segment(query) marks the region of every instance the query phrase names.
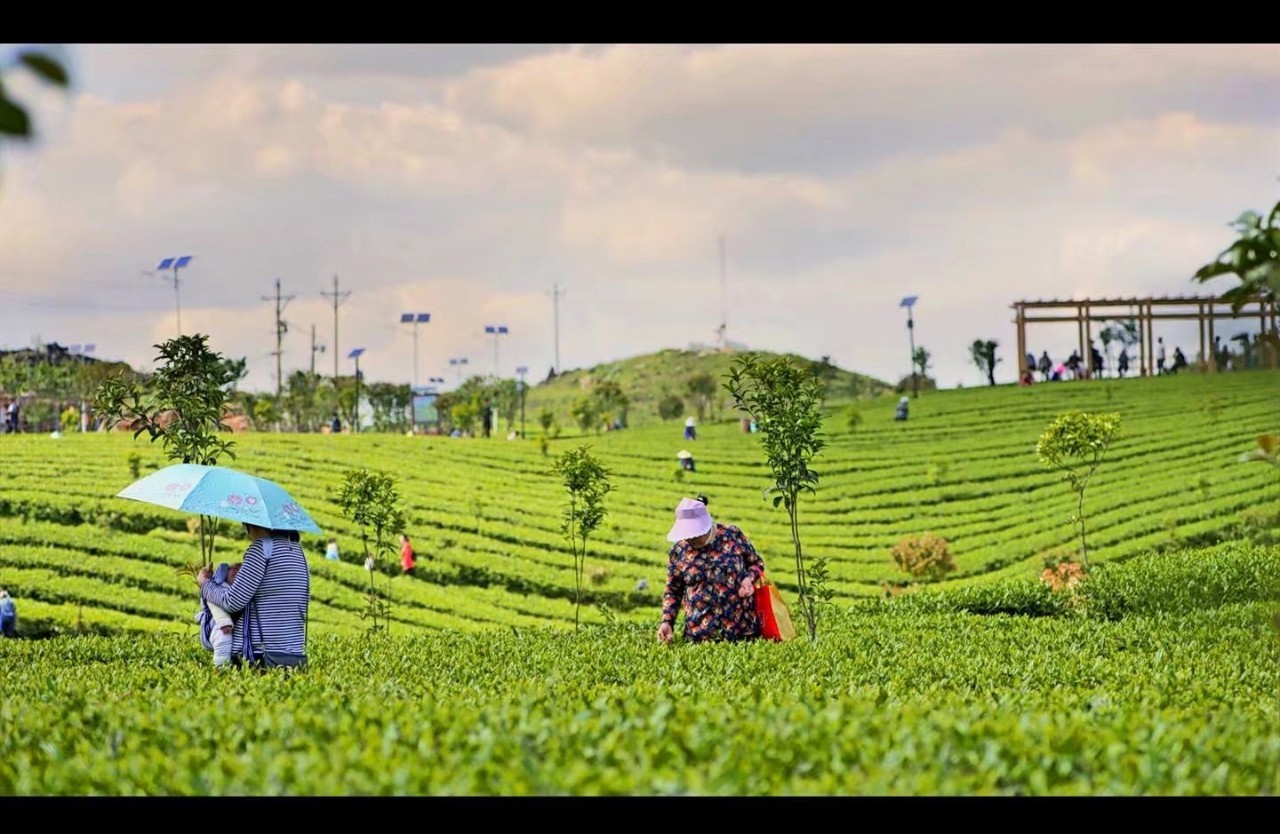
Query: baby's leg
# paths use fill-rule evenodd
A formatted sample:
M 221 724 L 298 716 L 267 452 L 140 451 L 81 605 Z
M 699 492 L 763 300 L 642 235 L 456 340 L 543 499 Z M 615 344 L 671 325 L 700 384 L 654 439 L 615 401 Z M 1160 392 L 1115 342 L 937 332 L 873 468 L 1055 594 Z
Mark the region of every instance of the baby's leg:
M 215 666 L 224 666 L 229 665 L 231 660 L 232 636 L 233 626 L 219 628 L 215 627 L 210 636 L 210 641 L 213 647 L 213 658 Z

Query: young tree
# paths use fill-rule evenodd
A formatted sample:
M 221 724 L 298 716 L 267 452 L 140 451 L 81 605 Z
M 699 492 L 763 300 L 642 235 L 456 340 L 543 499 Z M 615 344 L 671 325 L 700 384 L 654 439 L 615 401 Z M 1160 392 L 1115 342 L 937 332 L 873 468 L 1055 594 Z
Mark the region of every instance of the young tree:
M 783 504 L 789 515 L 799 589 L 799 602 L 806 618 L 810 641 L 815 641 L 818 605 L 829 603 L 833 592 L 826 587 L 828 568 L 825 556 L 806 566 L 799 532 L 798 501 L 801 492 L 814 493 L 819 477 L 809 464 L 825 445 L 822 435 L 822 385 L 809 370 L 798 367 L 785 357 L 762 360 L 752 353 L 734 358 L 725 387 L 739 409 L 746 412 L 756 421 L 768 462 L 774 476 L 774 485 L 765 491 L 765 496 L 774 491 L 773 507 Z
M 145 431 L 153 442 L 160 440 L 168 458 L 174 462 L 213 465 L 224 455 L 234 459 L 234 441 L 219 439 L 219 431 L 227 431 L 223 424 L 234 376 L 221 354 L 209 349 L 206 334 L 180 336 L 155 346 L 160 352 L 156 360 L 162 364 L 145 386 L 121 374 L 104 381 L 97 392 L 95 410 L 106 417 L 109 427 L 125 420 L 133 424 L 135 439 Z M 218 520 L 210 516 L 200 515 L 201 567 L 211 566 Z
M 1107 367 L 1115 368 L 1111 358 L 1111 346 L 1112 342 L 1119 341 L 1118 337 L 1117 328 L 1112 324 L 1102 328 L 1099 334 L 1099 337 L 1103 345 L 1103 354 L 1105 358 Z M 1100 371 L 1099 376 L 1103 376 Z
M 1219 254 L 1215 260 L 1201 267 L 1193 276 L 1194 281 L 1205 283 L 1224 275 L 1235 275 L 1241 283 L 1221 295 L 1231 303 L 1233 312 L 1239 312 L 1250 298 L 1257 297 L 1272 301 L 1280 297 L 1280 202 L 1277 202 L 1265 218 L 1253 211 L 1246 211 L 1231 225 L 1239 235 L 1238 239 Z M 1280 331 L 1274 325 L 1270 332 L 1260 337 L 1271 345 L 1273 357 L 1280 354 Z
M 994 378 L 994 368 L 1001 359 L 997 358 L 996 353 L 998 342 L 994 340 L 979 340 L 974 341 L 970 347 L 970 353 L 971 359 L 981 372 L 985 374 L 991 386 L 996 385 Z
M 361 469 L 348 471 L 336 501 L 345 516 L 360 528 L 363 550 L 367 565 L 371 559 L 375 568 L 382 557 L 395 554 L 397 536 L 404 531 L 406 524 L 404 513 L 400 505 L 400 495 L 392 477 L 384 473 Z M 369 593 L 366 599 L 366 609 L 360 616 L 372 619 L 371 634 L 385 627 L 389 634 L 390 603 L 389 577 L 385 598 L 379 596 L 374 585 L 374 569 L 369 571 Z M 379 626 L 379 616 L 385 625 Z
M 810 362 L 811 371 L 822 387 L 822 403 L 830 393 L 831 384 L 837 376 L 837 368 L 831 361 L 829 355 L 823 355 L 820 360 Z
M 1121 436 L 1120 415 L 1116 413 L 1093 414 L 1071 411 L 1054 419 L 1037 441 L 1037 453 L 1043 463 L 1059 471 L 1070 484 L 1078 499 L 1077 514 L 1071 519 L 1080 527 L 1082 565 L 1087 569 L 1086 519 L 1083 510 L 1085 490 L 1089 481 L 1102 461 L 1112 442 Z
M 588 538 L 596 530 L 606 514 L 604 499 L 611 488 L 608 478 L 609 472 L 600 461 L 590 454 L 588 445 L 565 451 L 552 465 L 551 474 L 561 479 L 569 500 L 561 530 L 570 543 L 574 560 L 575 582 L 575 630 L 578 626 L 582 586 Z
M 597 401 L 588 394 L 584 394 L 575 401 L 570 410 L 570 415 L 585 434 L 594 424 L 599 430 L 599 415 L 597 411 Z
M 931 364 L 931 354 L 922 346 L 916 348 L 913 357 L 913 365 L 918 371 L 921 378 L 927 378 L 927 371 Z
M 597 417 L 607 420 L 618 419 L 621 424 L 625 425 L 630 403 L 630 399 L 625 394 L 617 382 L 610 380 L 605 380 L 593 386 L 591 395 L 595 403 L 595 409 Z
M 687 387 L 694 400 L 699 422 L 704 421 L 709 408 L 717 390 L 717 385 L 715 379 L 710 373 L 701 372 L 688 379 Z
M 664 421 L 669 421 L 677 418 L 683 415 L 684 411 L 684 402 L 680 397 L 674 394 L 668 394 L 659 401 L 657 408 L 659 417 Z

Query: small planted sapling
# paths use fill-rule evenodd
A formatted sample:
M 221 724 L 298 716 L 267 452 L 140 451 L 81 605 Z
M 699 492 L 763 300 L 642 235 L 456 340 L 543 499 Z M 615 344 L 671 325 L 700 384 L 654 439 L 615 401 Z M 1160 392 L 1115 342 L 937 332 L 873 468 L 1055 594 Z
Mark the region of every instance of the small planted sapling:
M 371 634 L 383 628 L 389 629 L 390 609 L 389 577 L 386 595 L 378 595 L 374 582 L 375 568 L 381 559 L 392 556 L 397 552 L 397 537 L 405 531 L 406 519 L 400 504 L 400 496 L 391 475 L 360 469 L 347 472 L 336 502 L 346 517 L 360 528 L 361 540 L 370 583 L 365 609 L 360 616 L 372 620 Z
M 219 437 L 220 432 L 229 432 L 223 421 L 236 376 L 225 357 L 209 348 L 207 335 L 180 336 L 157 345 L 159 368 L 147 384 L 118 375 L 104 381 L 97 390 L 95 410 L 106 418 L 109 427 L 124 421 L 134 427 L 134 439 L 146 432 L 153 443 L 160 440 L 168 459 L 176 463 L 216 465 L 223 455 L 235 459 L 234 442 Z M 190 564 L 178 572 L 194 575 L 198 569 L 212 565 L 218 518 L 200 515 L 200 565 Z M 131 460 L 131 472 L 136 470 Z
M 810 642 L 816 640 L 818 606 L 830 603 L 833 592 L 827 588 L 828 566 L 824 557 L 805 563 L 799 529 L 798 500 L 802 492 L 814 493 L 819 476 L 809 465 L 825 445 L 822 430 L 822 385 L 810 370 L 798 367 L 785 357 L 763 360 L 751 353 L 734 359 L 725 386 L 738 408 L 751 416 L 757 424 L 767 460 L 774 477 L 774 484 L 765 491 L 766 497 L 774 492 L 773 506 L 784 506 L 789 516 L 799 590 L 799 603 L 805 616 Z
M 1081 559 L 1084 570 L 1088 571 L 1086 531 L 1086 520 L 1083 507 L 1086 487 L 1114 441 L 1121 436 L 1121 416 L 1116 413 L 1093 414 L 1073 411 L 1061 415 L 1051 422 L 1039 439 L 1036 448 L 1042 462 L 1060 472 L 1077 496 L 1077 513 L 1071 520 L 1078 525 L 1081 543 Z
M 567 451 L 557 458 L 550 473 L 560 478 L 569 499 L 561 529 L 570 544 L 574 562 L 575 588 L 575 630 L 578 626 L 588 537 L 599 527 L 607 512 L 604 506 L 605 496 L 610 492 L 609 473 L 602 463 L 590 453 L 589 446 L 585 445 Z

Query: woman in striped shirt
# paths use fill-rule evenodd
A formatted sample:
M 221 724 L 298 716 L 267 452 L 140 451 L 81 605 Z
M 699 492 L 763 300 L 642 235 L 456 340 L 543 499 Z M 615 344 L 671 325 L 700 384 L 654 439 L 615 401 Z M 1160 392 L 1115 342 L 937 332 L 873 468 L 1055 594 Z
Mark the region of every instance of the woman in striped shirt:
M 233 614 L 243 611 L 244 615 L 237 618 L 232 636 L 233 660 L 237 664 L 248 660 L 266 667 L 286 667 L 303 666 L 306 662 L 306 629 L 310 592 L 309 568 L 296 531 L 272 530 L 245 523 L 245 529 L 250 540 L 234 584 L 221 586 L 210 582 L 211 572 L 204 567 L 197 576 L 203 598 Z M 253 658 L 245 658 L 245 632 L 247 628 Z

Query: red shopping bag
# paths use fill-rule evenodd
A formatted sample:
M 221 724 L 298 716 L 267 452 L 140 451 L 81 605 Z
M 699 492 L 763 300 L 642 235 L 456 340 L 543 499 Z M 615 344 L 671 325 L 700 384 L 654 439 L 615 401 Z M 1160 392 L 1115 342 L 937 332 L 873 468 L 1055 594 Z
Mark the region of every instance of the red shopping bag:
M 761 635 L 766 639 L 783 642 L 794 639 L 797 635 L 788 606 L 783 600 L 776 586 L 762 577 L 755 591 L 755 603 L 761 623 Z

